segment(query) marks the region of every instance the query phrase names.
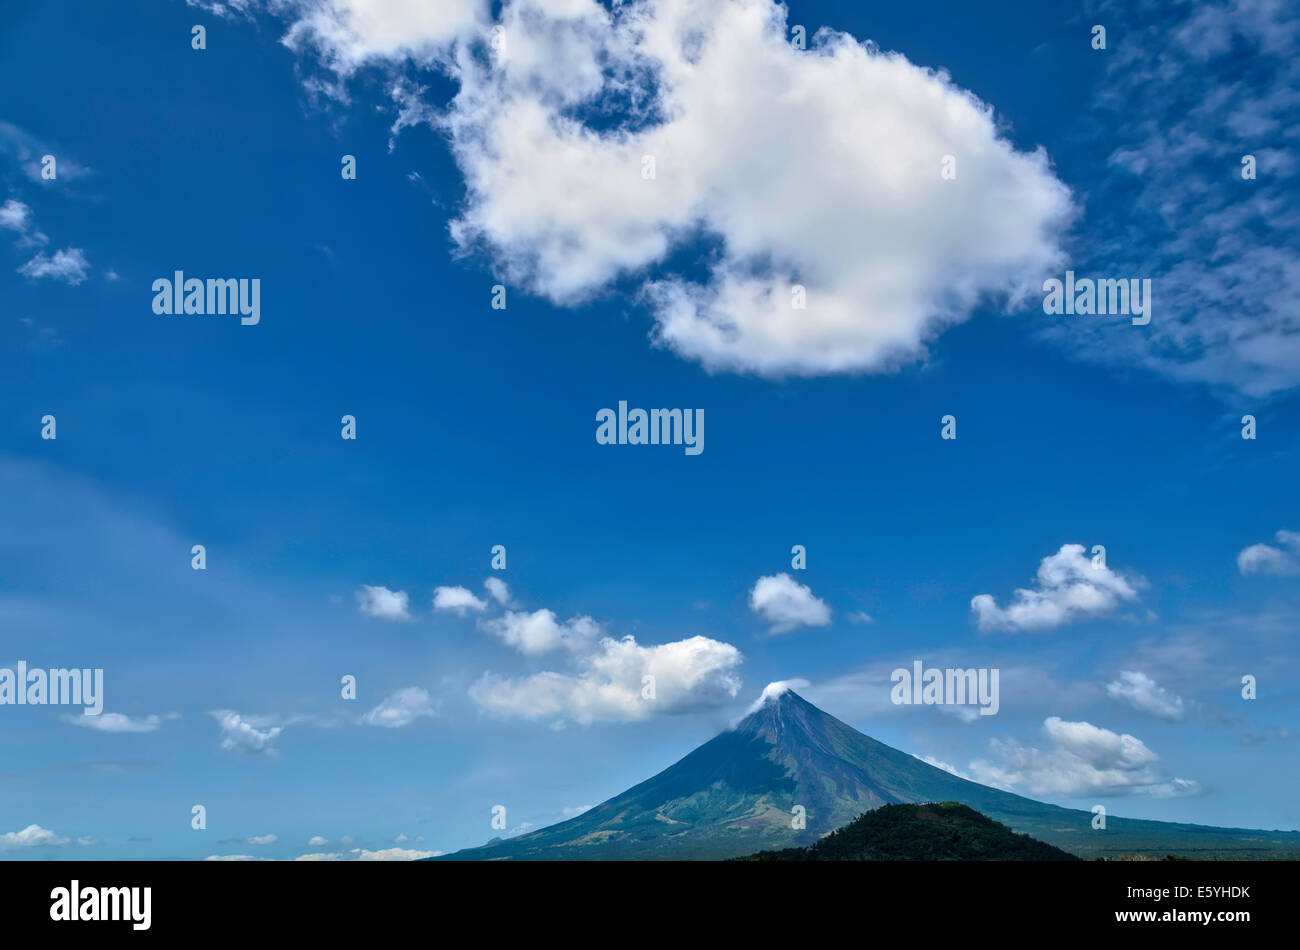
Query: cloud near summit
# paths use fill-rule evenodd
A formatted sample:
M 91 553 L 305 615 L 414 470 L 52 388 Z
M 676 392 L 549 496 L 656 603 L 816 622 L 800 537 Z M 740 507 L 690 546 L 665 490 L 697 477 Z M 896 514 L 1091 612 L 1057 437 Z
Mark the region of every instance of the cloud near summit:
M 986 303 L 1017 303 L 1063 262 L 1058 239 L 1072 216 L 1071 198 L 1042 150 L 1020 151 L 1004 136 L 991 108 L 942 73 L 825 27 L 800 51 L 790 43 L 785 8 L 767 0 L 642 0 L 609 10 L 594 0 L 506 0 L 495 24 L 484 1 L 379 4 L 373 0 L 285 0 L 272 8 L 291 17 L 285 45 L 320 62 L 328 79 L 313 82 L 342 99 L 347 78 L 365 65 L 387 69 L 398 114 L 393 131 L 426 121 L 447 134 L 468 193 L 450 232 L 461 249 L 485 252 L 512 283 L 561 305 L 578 304 L 630 279 L 654 317 L 653 340 L 711 369 L 780 376 L 883 371 L 924 356 L 927 342 Z M 430 102 L 402 69 L 410 63 L 448 74 L 460 87 L 450 104 Z M 709 261 L 701 272 L 674 270 L 674 253 Z M 940 177 L 945 155 L 955 159 L 956 178 Z M 795 284 L 806 289 L 806 309 L 794 308 Z

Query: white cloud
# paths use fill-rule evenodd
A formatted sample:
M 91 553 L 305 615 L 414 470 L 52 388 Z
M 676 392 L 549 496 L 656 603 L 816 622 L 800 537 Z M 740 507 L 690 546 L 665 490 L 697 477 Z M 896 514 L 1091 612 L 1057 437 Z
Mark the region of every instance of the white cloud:
M 436 716 L 437 712 L 437 704 L 424 689 L 417 687 L 407 687 L 396 691 L 360 718 L 361 723 L 366 725 L 393 728 L 399 728 L 410 724 L 420 718 Z
M 274 844 L 278 841 L 278 836 L 274 834 L 251 836 L 245 840 L 246 844 L 257 846 L 264 846 Z
M 788 40 L 785 7 L 768 0 L 644 0 L 608 8 L 594 0 L 506 0 L 500 9 L 505 51 L 489 54 L 487 6 L 480 2 L 380 4 L 374 0 L 289 3 L 294 19 L 285 41 L 298 52 L 316 51 L 335 76 L 310 83 L 342 97 L 340 83 L 363 63 L 388 66 L 398 116 L 393 130 L 426 120 L 448 135 L 469 192 L 451 233 L 462 249 L 485 250 L 511 281 L 562 305 L 581 303 L 625 276 L 637 281 L 655 320 L 655 340 L 710 368 L 779 376 L 886 370 L 924 356 L 928 340 L 989 302 L 1016 304 L 1062 262 L 1058 239 L 1072 214 L 1070 197 L 1041 149 L 1023 153 L 1003 136 L 992 108 L 939 73 L 825 27 L 809 50 L 795 51 Z M 447 109 L 429 107 L 400 70 L 407 58 L 452 75 L 460 90 Z M 660 267 L 702 239 L 714 249 L 703 280 Z M 807 288 L 807 309 L 792 308 L 794 284 Z M 939 175 L 946 154 L 956 157 L 956 180 Z M 611 119 L 599 130 L 580 118 L 591 110 Z M 643 156 L 655 157 L 654 180 L 642 178 Z
M 273 725 L 264 717 L 244 717 L 232 710 L 215 710 L 210 713 L 219 724 L 221 732 L 220 749 L 244 754 L 274 756 L 278 753 L 273 744 L 283 731 L 283 726 Z
M 224 862 L 240 862 L 266 860 L 266 859 L 243 854 L 217 855 L 213 854 L 204 858 L 205 861 Z
M 396 622 L 406 622 L 414 619 L 409 612 L 409 595 L 403 591 L 392 591 L 382 586 L 363 585 L 357 594 L 361 613 L 382 620 Z
M 749 603 L 751 608 L 772 624 L 770 632 L 774 634 L 784 633 L 801 626 L 824 626 L 830 623 L 831 611 L 827 604 L 812 593 L 809 587 L 798 583 L 788 574 L 782 573 L 777 575 L 760 577 L 750 592 Z
M 537 656 L 559 649 L 576 652 L 588 649 L 601 635 L 601 628 L 592 618 L 585 616 L 574 617 L 561 624 L 552 610 L 543 608 L 531 613 L 509 611 L 502 617 L 479 621 L 480 629 L 500 639 L 526 656 Z
M 437 856 L 444 852 L 407 849 L 394 847 L 386 849 L 372 851 L 356 848 L 343 852 L 324 852 L 308 853 L 298 856 L 293 860 L 306 862 L 329 861 L 404 861 L 417 860 Z
M 31 210 L 29 206 L 18 200 L 10 198 L 0 208 L 0 228 L 16 231 L 23 234 L 27 232 L 31 219 Z
M 645 648 L 629 636 L 620 640 L 604 637 L 594 651 L 577 659 L 579 671 L 573 674 L 547 671 L 519 680 L 508 680 L 487 672 L 470 689 L 470 697 L 486 710 L 502 715 L 526 718 L 568 718 L 580 723 L 641 720 L 657 714 L 672 714 L 721 704 L 734 698 L 741 687 L 737 669 L 743 657 L 734 646 L 700 636 Z M 647 699 L 645 677 L 653 676 L 654 696 Z
M 16 247 L 26 249 L 48 245 L 48 237 L 35 228 L 31 207 L 16 199 L 10 198 L 0 208 L 0 228 L 17 232 L 19 236 Z
M 0 834 L 0 851 L 18 850 L 23 848 L 65 845 L 69 842 L 68 838 L 57 834 L 36 824 L 32 824 L 19 831 Z
M 432 851 L 408 849 L 396 847 L 372 851 L 363 849 L 354 849 L 358 861 L 404 861 L 417 860 L 432 857 L 442 853 L 438 851 Z
M 972 599 L 971 606 L 981 630 L 1037 631 L 1054 629 L 1069 623 L 1101 616 L 1112 612 L 1123 602 L 1135 600 L 1140 581 L 1123 576 L 1102 565 L 1096 565 L 1086 556 L 1083 544 L 1064 544 L 1056 554 L 1042 558 L 1037 575 L 1038 589 L 1016 589 L 1012 602 L 1005 608 L 999 607 L 991 594 L 979 594 Z
M 306 843 L 311 847 L 322 847 L 329 844 L 328 840 L 321 836 L 314 836 Z
M 856 624 L 868 624 L 876 622 L 868 612 L 859 610 L 851 613 L 848 616 L 849 621 Z
M 296 8 L 298 18 L 285 38 L 285 44 L 299 53 L 311 49 L 317 51 L 328 67 L 343 75 L 348 75 L 364 64 L 408 57 L 424 62 L 445 57 L 452 41 L 486 33 L 490 25 L 486 0 L 440 0 L 436 3 L 418 0 L 289 0 L 287 6 Z
M 1275 536 L 1280 546 L 1275 547 L 1262 543 L 1251 545 L 1240 552 L 1237 559 L 1239 571 L 1244 575 L 1252 574 L 1291 575 L 1300 573 L 1300 533 L 1280 529 Z
M 971 775 L 976 781 L 1009 790 L 1025 789 L 1033 795 L 1072 796 L 1090 794 L 1129 794 L 1156 797 L 1175 797 L 1200 793 L 1199 783 L 1185 779 L 1164 780 L 1154 768 L 1159 757 L 1138 738 L 1129 734 L 1119 734 L 1084 721 L 1069 722 L 1054 716 L 1044 720 L 1044 731 L 1049 745 L 1044 751 L 1013 740 L 994 739 L 990 744 L 995 759 L 974 761 L 970 765 Z
M 74 725 L 110 733 L 146 733 L 158 730 L 164 721 L 179 718 L 177 714 L 162 716 L 154 714 L 135 718 L 119 713 L 102 713 L 95 716 L 88 716 L 76 714 L 64 716 L 64 721 Z
M 562 815 L 567 820 L 578 816 L 585 813 L 593 808 L 593 805 L 582 805 L 580 806 L 566 807 L 562 809 Z
M 484 582 L 484 586 L 488 591 L 490 596 L 498 603 L 503 606 L 510 606 L 510 596 L 508 587 L 505 582 L 495 577 L 489 577 Z
M 66 149 L 56 148 L 47 142 L 42 142 L 30 133 L 8 122 L 0 121 L 0 154 L 14 160 L 24 175 L 31 181 L 44 186 L 52 184 L 42 177 L 42 160 L 48 153 L 56 156 L 57 181 L 66 182 L 75 181 L 91 173 L 91 169 L 70 157 Z
M 775 699 L 787 692 L 806 688 L 811 685 L 808 680 L 801 678 L 796 678 L 788 681 L 773 681 L 765 687 L 758 698 L 748 709 L 746 713 L 754 713 L 770 700 Z
M 1144 673 L 1136 671 L 1121 671 L 1117 679 L 1107 684 L 1106 691 L 1111 697 L 1124 702 L 1137 709 L 1167 720 L 1181 720 L 1186 716 L 1187 704 L 1182 698 L 1162 687 Z
M 459 586 L 439 586 L 434 589 L 433 608 L 439 611 L 452 611 L 461 616 L 465 616 L 467 611 L 481 612 L 486 609 L 486 601 L 476 597 L 466 588 Z
M 77 248 L 67 248 L 55 252 L 51 257 L 42 252 L 37 254 L 25 264 L 16 269 L 18 273 L 32 280 L 47 278 L 62 281 L 74 286 L 85 281 L 89 264 L 82 250 Z

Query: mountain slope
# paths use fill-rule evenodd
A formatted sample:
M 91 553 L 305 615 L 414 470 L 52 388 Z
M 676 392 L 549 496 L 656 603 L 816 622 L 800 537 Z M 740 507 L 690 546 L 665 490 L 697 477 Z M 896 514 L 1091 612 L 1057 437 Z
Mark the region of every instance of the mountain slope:
M 1137 853 L 1221 858 L 1300 857 L 1300 833 L 1251 831 L 1108 817 L 1106 830 L 1093 830 L 1091 813 L 1046 804 L 962 779 L 864 735 L 788 690 L 767 700 L 733 729 L 718 735 L 657 775 L 568 821 L 499 842 L 446 855 L 441 859 L 719 859 L 810 844 L 867 811 L 889 803 L 960 802 L 1017 831 L 1081 856 L 1094 857 Z M 794 828 L 795 806 L 803 808 L 807 827 Z
M 1076 856 L 1025 835 L 1018 834 L 967 806 L 953 802 L 921 805 L 889 804 L 868 812 L 809 847 L 760 852 L 739 861 L 878 861 L 919 860 L 1078 861 Z

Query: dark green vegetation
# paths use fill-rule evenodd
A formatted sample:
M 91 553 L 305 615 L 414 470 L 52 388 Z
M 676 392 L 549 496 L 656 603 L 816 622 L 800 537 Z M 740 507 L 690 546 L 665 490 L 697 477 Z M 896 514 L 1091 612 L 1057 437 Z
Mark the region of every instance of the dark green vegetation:
M 1170 855 L 1206 859 L 1300 858 L 1300 833 L 1254 831 L 1109 817 L 1105 831 L 1092 829 L 1092 813 L 1046 804 L 962 779 L 864 735 L 789 691 L 769 700 L 732 729 L 717 736 L 657 775 L 571 820 L 516 837 L 448 855 L 434 860 L 553 859 L 725 859 L 762 851 L 808 846 L 867 811 L 892 803 L 960 802 L 1016 831 L 1085 858 Z M 806 829 L 792 829 L 792 808 L 805 808 Z
M 1011 861 L 1078 861 L 1077 857 L 1050 845 L 1020 834 L 966 806 L 955 802 L 917 804 L 888 804 L 866 813 L 808 847 L 764 851 L 735 861 L 922 861 L 953 860 L 964 861 L 992 860 Z

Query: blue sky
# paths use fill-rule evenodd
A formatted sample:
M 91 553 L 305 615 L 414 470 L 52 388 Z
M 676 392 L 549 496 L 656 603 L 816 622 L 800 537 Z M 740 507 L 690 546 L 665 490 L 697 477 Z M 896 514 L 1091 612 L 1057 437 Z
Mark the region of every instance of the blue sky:
M 551 823 L 650 776 L 729 724 L 774 680 L 806 680 L 802 695 L 879 740 L 1039 799 L 1137 817 L 1296 830 L 1299 537 L 1295 495 L 1300 333 L 1292 302 L 1300 268 L 1295 182 L 1294 14 L 1265 5 L 1223 3 L 1155 10 L 1022 3 L 992 12 L 956 2 L 897 6 L 791 2 L 786 25 L 806 24 L 810 49 L 797 61 L 760 24 L 781 13 L 765 1 L 699 4 L 709 55 L 663 62 L 611 24 L 681 15 L 669 0 L 607 12 L 585 3 L 462 4 L 439 18 L 374 15 L 364 2 L 332 0 L 322 21 L 304 3 L 40 4 L 2 14 L 0 98 L 0 665 L 102 667 L 115 730 L 68 723 L 66 708 L 1 706 L 0 843 L 4 858 L 402 856 L 482 844 L 499 803 L 512 830 Z M 914 662 L 1001 669 L 1001 710 L 988 718 L 889 703 L 889 671 Z M 1044 315 L 1039 282 L 1070 267 L 1081 274 L 1153 279 L 1154 319 Z M 178 269 L 192 276 L 260 278 L 262 320 L 154 314 L 152 283 Z M 596 444 L 595 412 L 618 405 L 705 409 L 705 449 Z M 986 186 L 957 193 L 910 165 L 928 135 Z M 775 332 L 753 286 L 793 275 L 809 285 L 809 315 L 779 312 Z M 794 105 L 732 77 L 766 57 L 802 84 Z M 660 178 L 610 183 L 607 171 L 656 146 Z M 407 594 L 406 616 L 363 612 L 366 586 Z M 631 73 L 635 90 L 580 68 L 590 46 Z M 492 66 L 483 36 L 504 22 L 511 66 Z M 467 589 L 465 614 L 432 608 L 435 587 Z M 755 585 L 785 573 L 787 598 L 765 604 Z M 661 702 L 636 702 L 645 670 L 657 671 Z M 568 142 L 549 139 L 561 117 L 587 130 Z M 1106 568 L 1062 551 L 1105 545 Z M 986 593 L 997 605 L 984 624 L 971 599 Z M 483 588 L 490 575 L 509 586 L 505 605 Z M 712 335 L 717 314 L 737 321 L 733 337 Z M 1091 25 L 1107 25 L 1107 50 L 1090 48 Z M 1240 178 L 1243 154 L 1258 156 L 1258 178 Z M 342 415 L 356 416 L 357 440 L 339 438 Z M 41 180 L 43 154 L 57 156 L 58 178 Z M 957 417 L 957 440 L 939 438 L 943 415 Z M 1240 697 L 1244 674 L 1258 676 L 1258 699 Z M 357 700 L 340 698 L 342 675 L 357 677 Z M 207 570 L 190 569 L 193 544 L 206 546 Z M 207 830 L 191 829 L 192 805 L 206 806 Z M 495 544 L 507 547 L 506 571 L 489 568 Z M 43 415 L 57 417 L 57 440 L 41 439 Z M 342 155 L 356 156 L 357 179 L 340 177 Z M 1035 580 L 1045 558 L 1066 580 Z M 528 138 L 530 108 L 551 116 Z

